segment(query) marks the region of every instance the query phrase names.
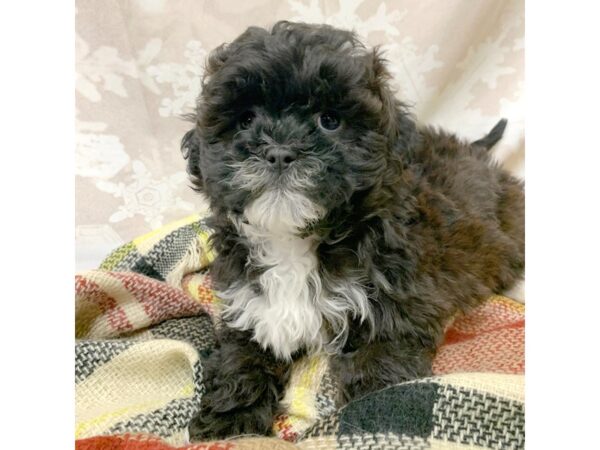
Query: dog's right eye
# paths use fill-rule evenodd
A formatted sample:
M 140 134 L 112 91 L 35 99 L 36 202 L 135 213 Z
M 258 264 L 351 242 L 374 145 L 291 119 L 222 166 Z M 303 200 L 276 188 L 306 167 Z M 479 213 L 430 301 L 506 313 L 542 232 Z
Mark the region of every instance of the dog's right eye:
M 241 115 L 239 120 L 239 124 L 242 129 L 248 129 L 252 123 L 255 117 L 254 113 L 250 111 L 247 111 Z
M 337 130 L 340 126 L 340 118 L 336 113 L 332 112 L 323 112 L 318 118 L 318 125 L 326 131 L 333 131 Z

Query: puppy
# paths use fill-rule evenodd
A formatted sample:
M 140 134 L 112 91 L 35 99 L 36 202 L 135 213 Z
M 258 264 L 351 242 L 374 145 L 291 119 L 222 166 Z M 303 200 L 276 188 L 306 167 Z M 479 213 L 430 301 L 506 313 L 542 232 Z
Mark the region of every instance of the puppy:
M 366 49 L 353 33 L 325 26 L 285 22 L 278 22 L 270 31 L 253 26 L 228 45 L 222 45 L 210 54 L 194 120 L 196 126 L 183 137 L 182 147 L 195 188 L 207 195 L 211 207 L 212 245 L 218 254 L 210 269 L 218 292 L 225 305 L 218 347 L 205 362 L 206 388 L 199 415 L 190 425 L 192 439 L 251 433 L 268 434 L 293 361 L 304 354 L 322 351 L 331 354 L 331 368 L 340 383 L 341 403 L 386 386 L 432 374 L 432 360 L 449 320 L 512 286 L 524 271 L 524 196 L 522 183 L 494 164 L 487 151 L 501 136 L 506 122 L 502 122 L 487 136 L 472 145 L 444 131 L 419 126 L 390 88 L 388 72 L 379 51 Z

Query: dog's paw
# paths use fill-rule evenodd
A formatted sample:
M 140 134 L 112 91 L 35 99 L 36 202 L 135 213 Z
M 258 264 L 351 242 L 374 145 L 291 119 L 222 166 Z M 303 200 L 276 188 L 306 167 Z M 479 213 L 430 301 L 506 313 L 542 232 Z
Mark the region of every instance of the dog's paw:
M 268 435 L 271 431 L 277 406 L 276 399 L 265 393 L 253 396 L 249 395 L 242 399 L 236 393 L 235 387 L 240 387 L 225 383 L 218 388 L 208 392 L 203 397 L 199 414 L 190 423 L 189 431 L 191 440 L 195 441 L 202 440 L 212 440 L 248 434 L 259 435 Z M 257 387 L 254 391 L 260 391 Z
M 259 435 L 263 436 L 271 433 L 274 415 L 272 409 L 264 406 L 258 406 L 254 407 L 241 408 L 222 413 L 208 410 L 201 410 L 198 416 L 195 417 L 190 424 L 189 431 L 191 441 L 212 440 L 243 435 Z

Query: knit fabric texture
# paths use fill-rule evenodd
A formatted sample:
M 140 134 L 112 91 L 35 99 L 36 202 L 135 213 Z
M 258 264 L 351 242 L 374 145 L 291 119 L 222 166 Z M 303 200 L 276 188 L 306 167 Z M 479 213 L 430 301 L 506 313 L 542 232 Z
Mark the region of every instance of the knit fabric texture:
M 341 449 L 518 449 L 524 446 L 524 306 L 506 297 L 495 296 L 467 315 L 456 319 L 446 332 L 445 340 L 435 359 L 433 377 L 392 386 L 358 399 L 338 410 L 334 404 L 337 388 L 329 372 L 326 355 L 312 355 L 296 362 L 282 402 L 288 414 L 275 418 L 272 438 L 243 437 L 219 442 L 189 443 L 187 428 L 192 417 L 201 412 L 199 407 L 203 391 L 202 359 L 215 344 L 215 328 L 220 326 L 220 301 L 213 293 L 209 267 L 214 255 L 208 244 L 210 230 L 200 215 L 193 215 L 133 240 L 112 252 L 98 269 L 77 274 L 75 278 L 76 298 L 76 449 L 134 450 L 266 448 Z

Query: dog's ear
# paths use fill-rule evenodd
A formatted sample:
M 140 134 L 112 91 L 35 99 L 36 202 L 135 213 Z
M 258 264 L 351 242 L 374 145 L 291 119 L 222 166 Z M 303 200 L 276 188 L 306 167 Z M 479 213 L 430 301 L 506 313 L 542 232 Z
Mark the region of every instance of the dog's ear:
M 229 44 L 223 43 L 214 49 L 210 52 L 206 61 L 203 77 L 203 84 L 224 65 L 230 55 L 232 51 Z
M 203 179 L 200 164 L 201 141 L 197 134 L 196 128 L 193 129 L 185 133 L 181 141 L 181 151 L 183 156 L 187 161 L 187 171 L 190 176 L 191 181 L 193 185 L 192 188 L 197 191 L 201 192 L 203 189 Z
M 390 143 L 390 147 L 402 151 L 415 145 L 418 134 L 416 124 L 406 105 L 399 101 L 396 97 L 394 91 L 390 85 L 391 76 L 386 66 L 387 61 L 383 58 L 382 53 L 378 47 L 375 47 L 368 55 L 369 60 L 368 65 L 368 82 L 369 88 L 381 103 L 381 126 L 384 132 L 388 137 Z
M 205 85 L 209 78 L 222 68 L 228 59 L 242 48 L 250 46 L 257 41 L 259 36 L 265 36 L 269 34 L 265 29 L 253 26 L 246 29 L 247 30 L 230 43 L 223 43 L 211 51 L 208 56 L 205 66 L 203 81 Z

